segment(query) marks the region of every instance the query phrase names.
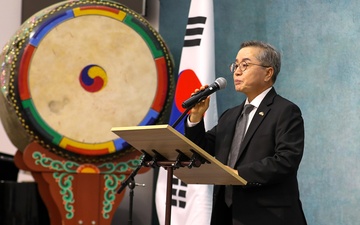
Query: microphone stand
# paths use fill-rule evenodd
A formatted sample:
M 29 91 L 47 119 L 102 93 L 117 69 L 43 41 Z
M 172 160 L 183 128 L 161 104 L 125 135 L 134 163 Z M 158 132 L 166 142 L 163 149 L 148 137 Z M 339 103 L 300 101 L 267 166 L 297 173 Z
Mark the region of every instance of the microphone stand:
M 130 188 L 130 192 L 129 197 L 130 195 L 129 202 L 129 214 L 128 225 L 131 225 L 132 223 L 133 203 L 134 189 L 136 185 L 135 186 L 135 182 L 133 178 L 132 178 L 129 183 L 128 186 Z
M 175 124 L 171 125 L 173 128 L 177 128 L 176 127 L 179 123 L 185 116 L 190 110 L 193 106 L 189 107 L 181 114 L 181 116 L 173 123 Z
M 143 184 L 136 184 L 134 178 L 135 176 L 144 164 L 145 157 L 143 157 L 140 164 L 129 176 L 126 180 L 122 182 L 120 187 L 117 192 L 117 194 L 121 193 L 126 187 L 127 186 L 128 186 L 130 190 L 129 197 L 129 214 L 128 225 L 132 225 L 133 204 L 133 202 L 134 190 L 135 186 L 146 186 Z
M 134 178 L 131 178 L 128 184 L 129 190 L 130 188 L 129 199 L 129 214 L 128 225 L 132 225 L 133 206 L 134 190 L 134 189 L 136 186 L 140 186 L 144 187 L 145 186 L 144 184 L 140 184 L 136 183 L 135 182 Z

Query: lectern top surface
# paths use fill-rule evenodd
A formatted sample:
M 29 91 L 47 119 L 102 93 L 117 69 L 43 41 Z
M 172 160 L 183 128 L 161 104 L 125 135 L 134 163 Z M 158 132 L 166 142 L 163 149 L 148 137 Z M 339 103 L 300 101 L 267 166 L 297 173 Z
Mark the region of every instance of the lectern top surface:
M 231 185 L 244 185 L 248 182 L 241 177 L 237 175 L 230 169 L 216 159 L 169 125 L 149 125 L 147 126 L 117 127 L 112 128 L 112 131 L 136 149 L 140 151 L 145 152 L 151 156 L 155 156 L 155 151 L 159 153 L 169 161 L 176 161 L 180 152 L 191 158 L 195 152 L 206 160 L 207 162 L 198 167 L 194 167 L 190 168 L 186 167 L 181 167 L 174 170 L 174 175 L 176 176 L 184 182 L 188 184 L 208 184 Z

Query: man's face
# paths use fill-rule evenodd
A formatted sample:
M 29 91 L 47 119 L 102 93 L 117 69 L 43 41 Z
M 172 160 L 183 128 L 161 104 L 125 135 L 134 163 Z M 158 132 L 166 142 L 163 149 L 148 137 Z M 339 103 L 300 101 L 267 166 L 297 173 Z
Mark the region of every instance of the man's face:
M 273 69 L 270 67 L 265 67 L 268 65 L 263 65 L 256 57 L 261 53 L 262 49 L 257 47 L 246 47 L 241 49 L 240 49 L 236 57 L 235 63 L 240 66 L 235 71 L 233 75 L 234 80 L 235 90 L 239 92 L 242 92 L 248 96 L 251 100 L 263 91 L 272 85 L 271 78 L 272 73 L 268 71 Z M 241 67 L 246 69 L 243 72 L 241 69 Z

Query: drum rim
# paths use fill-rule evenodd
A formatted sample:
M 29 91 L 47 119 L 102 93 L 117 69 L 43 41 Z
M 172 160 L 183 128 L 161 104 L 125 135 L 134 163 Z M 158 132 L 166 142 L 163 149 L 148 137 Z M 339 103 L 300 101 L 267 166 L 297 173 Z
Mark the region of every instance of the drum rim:
M 87 12 L 95 13 L 94 11 L 110 13 L 108 12 L 110 11 L 114 12 L 114 10 L 126 16 L 126 20 L 120 22 L 138 22 L 129 25 L 137 25 L 136 30 L 132 27 L 140 36 L 147 34 L 147 38 L 143 38 L 153 55 L 157 70 L 158 82 L 158 87 L 156 91 L 156 96 L 152 105 L 144 119 L 138 125 L 144 125 L 153 124 L 157 121 L 160 120 L 163 113 L 169 100 L 173 94 L 173 80 L 167 76 L 172 76 L 172 70 L 173 64 L 171 56 L 165 44 L 159 34 L 158 35 L 145 20 L 135 12 L 117 3 L 111 3 L 120 6 L 116 9 L 110 8 L 107 4 L 100 6 L 91 4 L 71 9 L 66 9 L 66 13 L 77 10 L 82 13 L 86 12 L 86 10 L 91 10 Z M 120 138 L 114 140 L 117 141 L 116 146 L 120 146 L 122 147 L 117 147 L 113 150 L 101 151 L 103 152 L 90 149 L 70 149 L 66 147 L 58 146 L 62 149 L 81 156 L 105 156 L 102 154 L 110 154 L 125 150 L 127 150 L 130 146 L 125 141 Z M 23 78 L 28 76 L 27 71 L 34 48 L 34 40 L 39 37 L 38 32 L 42 32 L 43 30 L 39 28 L 30 39 L 29 44 L 24 48 L 24 52 L 20 59 L 20 68 L 18 76 Z M 20 96 L 21 106 L 25 108 L 31 106 L 31 94 L 27 96 L 23 94 L 26 92 L 21 92 Z M 18 89 L 23 91 L 27 84 L 27 82 L 18 82 Z M 26 111 L 26 123 L 35 124 L 30 118 L 28 113 Z M 69 16 L 69 14 L 63 14 L 64 18 Z M 89 143 L 89 146 L 93 147 L 94 143 Z M 56 143 L 50 142 L 50 144 L 56 146 Z M 99 146 L 104 146 L 104 143 L 100 143 Z M 60 19 L 54 17 L 53 20 Z M 47 28 L 44 24 L 43 29 Z M 40 139 L 39 137 L 35 137 L 35 139 Z M 60 8 L 64 8 L 63 6 L 59 6 Z M 62 22 L 62 20 L 58 20 L 58 22 Z M 47 20 L 47 24 L 51 23 Z M 51 32 L 50 28 L 47 32 Z M 44 136 L 40 131 L 40 135 Z M 47 146 L 49 144 L 42 143 Z M 54 11 L 58 11 L 56 8 Z M 53 151 L 57 151 L 54 148 Z M 35 107 L 32 108 L 36 110 Z M 84 143 L 79 144 L 84 145 Z

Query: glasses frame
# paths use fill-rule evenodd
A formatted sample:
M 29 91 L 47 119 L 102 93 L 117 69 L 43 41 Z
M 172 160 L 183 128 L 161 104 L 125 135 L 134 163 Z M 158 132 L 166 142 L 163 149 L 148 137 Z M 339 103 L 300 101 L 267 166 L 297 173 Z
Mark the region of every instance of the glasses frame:
M 247 69 L 249 65 L 253 65 L 260 66 L 265 68 L 272 67 L 270 66 L 266 66 L 259 64 L 252 63 L 243 61 L 241 62 L 239 63 L 241 64 L 237 64 L 234 62 L 232 62 L 229 66 L 230 71 L 234 74 L 239 67 L 242 72 L 243 72 Z M 245 67 L 244 65 L 245 63 Z M 243 66 L 240 66 L 241 65 Z

